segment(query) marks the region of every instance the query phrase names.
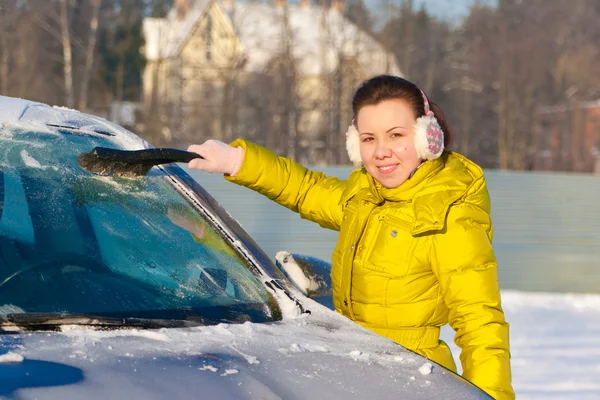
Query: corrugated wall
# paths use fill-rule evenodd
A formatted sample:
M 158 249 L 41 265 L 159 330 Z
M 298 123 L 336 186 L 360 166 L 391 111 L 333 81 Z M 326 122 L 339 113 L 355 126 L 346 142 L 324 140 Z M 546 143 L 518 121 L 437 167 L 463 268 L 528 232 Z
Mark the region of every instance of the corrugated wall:
M 499 275 L 502 289 L 572 292 L 589 292 L 600 293 L 600 176 L 562 174 L 485 171 L 492 202 L 492 216 L 495 230 L 494 247 L 499 263 Z M 301 219 L 294 213 L 249 190 L 227 182 L 222 177 L 193 171 L 192 175 L 241 223 L 272 258 L 278 250 L 284 249 L 329 260 L 337 237 L 337 232 L 324 229 L 313 223 Z M 329 174 L 344 178 L 351 172 L 350 168 L 342 167 L 322 168 Z
M 503 172 L 497 171 L 485 171 L 492 200 L 492 215 L 496 232 L 494 244 L 499 262 L 501 281 L 509 288 L 551 291 L 600 292 L 600 176 L 568 174 Z

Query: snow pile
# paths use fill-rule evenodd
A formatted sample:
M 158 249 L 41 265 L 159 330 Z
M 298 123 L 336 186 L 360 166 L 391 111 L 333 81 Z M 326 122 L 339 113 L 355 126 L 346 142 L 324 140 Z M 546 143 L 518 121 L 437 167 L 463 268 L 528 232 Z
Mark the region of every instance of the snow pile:
M 25 358 L 21 355 L 13 352 L 8 352 L 8 353 L 0 355 L 0 364 L 5 363 L 18 363 L 22 362 Z
M 430 375 L 433 369 L 433 364 L 429 363 L 425 363 L 419 368 L 419 372 L 423 375 Z

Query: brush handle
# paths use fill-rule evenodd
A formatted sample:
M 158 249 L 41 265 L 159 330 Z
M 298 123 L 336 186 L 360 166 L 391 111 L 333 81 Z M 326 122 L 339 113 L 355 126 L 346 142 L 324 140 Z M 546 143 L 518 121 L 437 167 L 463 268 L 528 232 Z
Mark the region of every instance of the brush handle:
M 100 147 L 95 147 L 92 153 L 101 159 L 133 163 L 143 163 L 147 162 L 153 164 L 161 164 L 175 162 L 182 162 L 187 163 L 196 158 L 203 158 L 202 156 L 196 153 L 177 149 L 167 148 L 153 148 L 138 150 L 122 150 Z

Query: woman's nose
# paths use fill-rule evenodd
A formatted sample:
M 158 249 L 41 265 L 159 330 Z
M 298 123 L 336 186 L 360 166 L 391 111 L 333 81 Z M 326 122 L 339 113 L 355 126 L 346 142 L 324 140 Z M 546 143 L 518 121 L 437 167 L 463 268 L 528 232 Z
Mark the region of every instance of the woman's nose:
M 384 141 L 377 141 L 376 148 L 375 147 L 374 157 L 377 159 L 382 159 L 386 158 L 391 157 L 392 153 L 392 151 L 389 145 Z

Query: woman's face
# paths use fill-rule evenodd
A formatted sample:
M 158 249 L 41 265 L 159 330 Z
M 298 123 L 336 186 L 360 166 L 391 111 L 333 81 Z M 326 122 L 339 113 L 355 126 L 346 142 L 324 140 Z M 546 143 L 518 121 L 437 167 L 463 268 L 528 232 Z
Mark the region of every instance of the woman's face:
M 393 188 L 397 187 L 407 180 L 409 176 L 422 162 L 417 155 L 414 142 L 414 129 L 416 118 L 408 103 L 402 100 L 388 100 L 377 104 L 362 107 L 357 114 L 356 125 L 360 135 L 360 151 L 363 164 L 369 174 L 386 188 Z

